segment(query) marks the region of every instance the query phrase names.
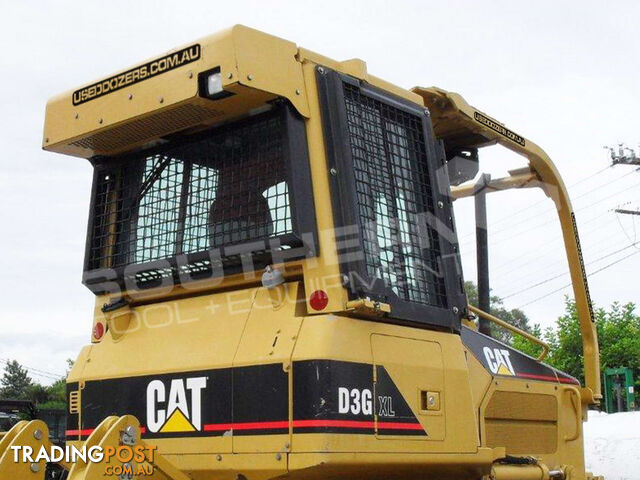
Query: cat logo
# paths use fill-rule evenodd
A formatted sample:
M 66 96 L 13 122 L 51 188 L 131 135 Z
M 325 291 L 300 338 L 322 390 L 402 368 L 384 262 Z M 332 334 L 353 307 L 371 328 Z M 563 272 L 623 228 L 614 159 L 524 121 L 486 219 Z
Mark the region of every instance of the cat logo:
M 166 383 L 160 380 L 153 380 L 148 384 L 146 393 L 147 407 L 147 428 L 150 433 L 176 433 L 200 431 L 202 427 L 202 417 L 201 413 L 202 401 L 202 390 L 207 386 L 207 377 L 195 377 L 184 379 L 172 379 Z
M 515 376 L 516 374 L 510 360 L 510 354 L 509 350 L 496 348 L 484 347 L 483 351 L 489 368 L 493 374 Z

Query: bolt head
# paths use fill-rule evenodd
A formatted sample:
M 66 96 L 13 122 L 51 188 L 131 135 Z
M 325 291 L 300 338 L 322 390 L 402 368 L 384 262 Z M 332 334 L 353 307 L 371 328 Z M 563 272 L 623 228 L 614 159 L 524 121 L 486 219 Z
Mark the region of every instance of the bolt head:
M 458 307 L 454 306 L 452 310 L 454 314 L 458 314 L 459 312 L 459 311 Z
M 441 201 L 439 201 L 437 202 L 438 208 L 442 209 L 444 207 L 444 203 Z
M 36 440 L 40 440 L 43 438 L 43 434 L 42 430 L 38 429 L 37 429 L 33 432 L 33 436 Z
M 40 470 L 40 465 L 37 463 L 32 463 L 31 462 L 30 467 L 31 472 L 36 473 L 38 473 Z
M 337 174 L 337 169 L 332 167 L 330 170 L 330 174 L 333 176 L 336 176 Z
M 277 461 L 279 461 L 283 458 L 282 457 L 281 453 L 276 453 L 276 457 L 275 457 Z
M 295 92 L 296 95 L 300 95 L 301 94 L 301 90 L 300 89 L 296 89 Z
M 325 73 L 325 69 L 323 67 L 319 66 L 317 69 L 317 70 L 320 74 L 324 74 Z
M 160 104 L 164 103 L 164 99 L 163 97 L 159 97 L 159 98 L 158 100 Z
M 426 116 L 430 116 L 430 112 L 429 108 L 424 107 L 426 108 L 424 108 L 424 113 Z
M 254 80 L 253 79 L 253 75 L 252 74 L 248 74 L 250 75 L 247 75 L 247 79 L 250 81 Z
M 218 454 L 217 456 L 216 454 L 216 459 L 217 461 L 221 461 L 222 459 L 222 455 Z

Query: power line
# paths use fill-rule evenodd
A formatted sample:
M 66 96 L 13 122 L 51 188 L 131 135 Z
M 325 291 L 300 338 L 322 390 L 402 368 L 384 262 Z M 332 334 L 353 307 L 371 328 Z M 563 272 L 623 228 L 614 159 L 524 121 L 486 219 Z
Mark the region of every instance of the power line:
M 560 250 L 549 246 L 562 242 L 563 238 L 561 235 L 552 240 L 539 243 L 529 248 L 529 251 L 522 257 L 504 262 L 491 270 L 494 274 L 503 270 L 505 266 L 511 266 L 514 262 L 518 262 L 516 265 L 500 274 L 499 277 L 504 279 L 515 273 L 521 273 L 526 266 L 535 262 L 539 263 L 541 256 Z M 603 231 L 606 240 L 612 240 L 610 231 L 603 229 L 615 220 L 613 216 L 609 220 L 599 223 L 596 227 L 580 233 L 580 238 L 590 240 L 582 243 L 585 253 L 585 258 L 590 255 L 593 246 L 598 249 L 598 253 L 602 250 L 600 241 L 605 239 L 598 237 L 592 240 L 591 233 Z M 545 263 L 532 270 L 526 270 L 526 276 L 531 276 L 531 274 L 553 266 L 558 262 L 554 260 L 552 263 Z M 582 225 L 587 224 L 604 216 L 600 215 L 587 222 L 580 223 Z M 636 242 L 626 235 L 627 240 L 631 243 Z M 527 258 L 532 254 L 536 256 L 533 258 Z M 519 262 L 524 256 L 525 262 Z M 544 246 L 549 247 L 544 249 L 538 248 Z
M 34 375 L 47 378 L 47 377 L 51 379 L 58 380 L 66 377 L 66 375 L 62 375 L 55 373 L 27 366 L 27 365 L 20 364 L 20 366 L 28 371 Z M 6 359 L 2 357 L 0 360 L 6 364 L 10 363 L 11 360 Z
M 493 272 L 500 271 L 506 266 L 510 265 L 515 262 L 518 262 L 532 254 L 538 257 L 519 264 L 519 266 L 509 270 L 504 274 L 507 275 L 534 261 L 538 261 L 541 253 L 547 252 L 553 250 L 550 248 L 546 248 L 542 250 L 538 247 L 548 247 L 551 245 L 561 242 L 564 238 L 560 234 L 552 240 L 545 240 L 530 247 L 528 252 L 518 258 L 502 262 L 492 269 Z M 596 227 L 580 233 L 580 237 L 585 237 L 593 232 L 601 230 L 602 226 L 614 221 L 612 217 L 611 219 L 604 223 L 596 226 Z M 579 223 L 581 227 L 590 224 L 606 215 L 606 211 L 584 222 Z
M 526 287 L 510 294 L 502 297 L 503 300 L 510 298 L 524 292 L 528 291 L 533 288 L 543 285 L 558 278 L 563 277 L 571 272 L 564 271 L 563 272 L 532 285 Z M 633 243 L 615 251 L 609 253 L 587 263 L 586 265 L 591 265 L 599 261 L 612 256 L 625 250 L 636 247 L 637 243 Z
M 564 290 L 568 287 L 572 286 L 572 282 L 557 289 L 545 294 L 517 307 L 519 310 L 527 306 L 537 302 L 554 294 Z M 614 265 L 630 257 L 640 253 L 640 250 L 637 250 L 632 253 L 613 262 L 587 275 L 587 277 L 590 277 L 609 268 Z
M 554 218 L 532 226 L 511 235 L 501 238 L 496 241 L 490 243 L 490 245 L 498 245 L 506 241 L 526 233 L 532 230 L 536 230 L 557 220 Z M 608 196 L 574 210 L 574 212 L 582 211 L 627 191 L 636 188 L 640 186 L 640 182 L 632 185 L 622 190 L 620 190 Z M 497 233 L 509 230 L 505 228 L 495 233 Z M 471 244 L 473 242 L 467 242 L 463 246 Z M 525 220 L 529 222 L 529 219 Z
M 522 209 L 515 213 L 510 214 L 500 218 L 500 219 L 491 222 L 492 226 L 498 225 L 504 221 L 516 216 L 520 216 L 523 211 L 529 210 L 539 205 L 547 203 L 549 201 L 545 198 L 544 198 Z M 608 166 L 568 186 L 567 188 L 572 188 L 594 177 L 599 175 L 603 172 L 612 167 Z M 611 183 L 620 179 L 627 176 L 627 173 L 624 176 L 618 177 L 612 181 L 595 188 L 597 189 L 606 186 Z M 471 233 L 464 236 L 464 238 L 474 235 L 474 233 Z

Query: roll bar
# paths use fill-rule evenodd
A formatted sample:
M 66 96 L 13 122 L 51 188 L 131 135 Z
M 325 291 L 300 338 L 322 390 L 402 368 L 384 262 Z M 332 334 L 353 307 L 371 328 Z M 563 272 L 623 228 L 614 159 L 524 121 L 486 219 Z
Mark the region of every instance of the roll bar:
M 560 222 L 574 293 L 582 337 L 585 377 L 585 387 L 581 389 L 582 404 L 598 404 L 602 396 L 601 392 L 599 352 L 596 327 L 575 217 L 566 187 L 554 164 L 547 154 L 536 144 L 508 129 L 501 123 L 471 106 L 458 94 L 433 87 L 428 88 L 416 87 L 411 90 L 421 96 L 430 111 L 436 136 L 444 141 L 448 149 L 466 149 L 499 144 L 527 158 L 530 170 L 537 181 L 532 185 L 531 178 L 521 178 L 524 182 L 515 181 L 508 183 L 510 188 L 522 186 L 539 186 L 554 201 Z M 462 192 L 458 192 L 458 196 L 465 196 Z

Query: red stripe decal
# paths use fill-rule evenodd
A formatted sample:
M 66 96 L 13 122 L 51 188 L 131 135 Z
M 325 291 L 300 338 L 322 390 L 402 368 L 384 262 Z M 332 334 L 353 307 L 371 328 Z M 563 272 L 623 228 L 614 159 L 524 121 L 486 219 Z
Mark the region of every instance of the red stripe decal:
M 253 422 L 239 423 L 205 424 L 202 431 L 252 430 L 261 430 L 284 429 L 289 428 L 289 421 L 273 421 L 271 422 Z M 294 428 L 315 428 L 313 427 L 368 429 L 374 429 L 376 424 L 372 421 L 338 420 L 294 420 L 292 424 Z M 394 422 L 379 422 L 377 427 L 387 430 L 418 430 L 423 431 L 422 426 L 418 423 Z M 86 429 L 84 430 L 66 430 L 66 436 L 89 436 L 95 429 Z M 142 434 L 147 432 L 145 427 L 139 427 Z
M 270 422 L 256 422 L 238 423 L 216 424 L 207 424 L 203 426 L 203 431 L 215 431 L 238 430 L 256 430 L 279 429 L 286 429 L 290 426 L 288 421 L 274 421 Z
M 325 427 L 352 428 L 373 429 L 374 427 L 374 422 L 372 421 L 337 420 L 293 420 L 293 428 Z
M 384 422 L 379 422 L 378 427 L 382 429 L 410 430 L 423 430 L 421 424 L 411 423 Z

